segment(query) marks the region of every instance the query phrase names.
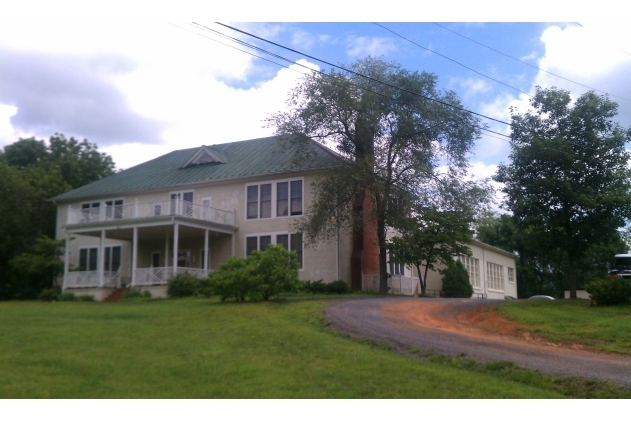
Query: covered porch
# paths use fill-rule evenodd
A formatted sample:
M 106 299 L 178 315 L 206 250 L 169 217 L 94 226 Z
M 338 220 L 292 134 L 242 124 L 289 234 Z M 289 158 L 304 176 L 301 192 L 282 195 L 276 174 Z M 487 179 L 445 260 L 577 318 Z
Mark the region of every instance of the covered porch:
M 98 245 L 87 250 L 83 248 L 77 252 L 78 256 L 72 256 L 73 262 L 71 270 L 70 247 L 66 247 L 64 259 L 64 273 L 62 289 L 111 289 L 125 287 L 140 287 L 163 286 L 167 284 L 169 279 L 181 273 L 187 273 L 201 278 L 206 277 L 212 269 L 235 253 L 235 236 L 236 227 L 232 225 L 210 222 L 179 215 L 168 215 L 127 221 L 123 220 L 88 222 L 68 225 L 66 229 L 67 245 L 75 235 L 98 238 Z M 112 241 L 121 245 L 112 246 Z

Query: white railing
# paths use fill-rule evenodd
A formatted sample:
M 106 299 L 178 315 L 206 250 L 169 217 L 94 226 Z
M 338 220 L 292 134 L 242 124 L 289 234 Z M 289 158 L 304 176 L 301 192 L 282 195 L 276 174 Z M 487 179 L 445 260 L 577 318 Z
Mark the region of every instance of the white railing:
M 132 287 L 137 286 L 167 285 L 169 279 L 174 276 L 173 267 L 153 267 L 151 268 L 138 268 L 135 272 L 135 278 L 132 284 Z M 209 271 L 203 269 L 179 267 L 176 270 L 177 274 L 188 273 L 199 278 L 205 278 L 208 274 Z
M 420 286 L 420 282 L 419 278 L 414 277 L 410 277 L 399 275 L 393 275 L 390 279 L 391 283 L 391 288 L 389 292 L 393 294 L 408 295 L 413 295 L 417 284 L 418 286 L 419 295 L 421 291 Z
M 103 282 L 101 285 L 100 280 L 99 271 L 74 271 L 67 273 L 66 279 L 64 284 L 66 288 L 97 288 L 101 287 L 110 288 L 115 288 L 120 286 L 120 273 L 111 271 L 103 271 Z
M 73 224 L 96 223 L 107 221 L 136 219 L 167 215 L 177 215 L 227 225 L 235 225 L 235 219 L 234 212 L 219 209 L 208 206 L 204 206 L 178 199 L 153 202 L 137 202 L 130 204 L 105 206 L 101 207 L 85 209 L 78 209 L 68 208 L 68 212 L 67 225 Z

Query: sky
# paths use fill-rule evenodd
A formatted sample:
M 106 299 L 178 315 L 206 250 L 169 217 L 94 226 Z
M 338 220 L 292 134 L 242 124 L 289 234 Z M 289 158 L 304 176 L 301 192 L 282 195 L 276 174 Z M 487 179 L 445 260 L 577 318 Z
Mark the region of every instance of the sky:
M 263 137 L 274 134 L 274 128 L 265 126 L 265 117 L 287 109 L 288 95 L 308 70 L 239 45 L 190 22 L 195 22 L 307 66 L 329 72 L 330 66 L 314 59 L 345 65 L 370 55 L 398 63 L 405 69 L 432 72 L 438 77 L 438 89 L 455 91 L 467 109 L 504 121 L 510 121 L 510 107 L 525 113 L 536 86 L 567 89 L 574 99 L 591 89 L 607 94 L 620 105 L 617 121 L 625 127 L 631 126 L 631 23 L 607 21 L 586 11 L 577 16 L 564 13 L 571 22 L 513 22 L 501 15 L 486 23 L 465 23 L 461 12 L 446 8 L 422 16 L 421 22 L 400 22 L 413 16 L 382 14 L 389 21 L 372 23 L 381 16 L 362 16 L 362 22 L 303 22 L 316 19 L 325 20 L 321 13 L 285 18 L 284 22 L 253 23 L 252 13 L 239 20 L 230 15 L 221 21 L 208 13 L 186 15 L 184 20 L 171 21 L 169 13 L 158 17 L 165 21 L 98 19 L 84 19 L 72 14 L 67 22 L 40 8 L 33 21 L 22 21 L 34 16 L 27 10 L 14 19 L 5 19 L 0 26 L 0 148 L 31 135 L 46 140 L 55 132 L 96 143 L 99 150 L 112 156 L 118 169 L 126 169 L 173 150 Z M 480 178 L 491 176 L 499 163 L 507 163 L 510 149 L 506 138 L 485 134 L 478 140 L 470 158 L 472 174 Z M 216 20 L 298 51 L 292 52 L 215 24 Z M 493 130 L 509 135 L 508 125 L 482 119 Z M 289 69 L 240 51 L 244 50 L 284 65 Z M 605 16 L 625 16 L 623 10 Z M 478 12 L 471 20 L 484 21 Z M 269 11 L 260 15 L 274 21 Z M 590 22 L 590 16 L 601 20 Z

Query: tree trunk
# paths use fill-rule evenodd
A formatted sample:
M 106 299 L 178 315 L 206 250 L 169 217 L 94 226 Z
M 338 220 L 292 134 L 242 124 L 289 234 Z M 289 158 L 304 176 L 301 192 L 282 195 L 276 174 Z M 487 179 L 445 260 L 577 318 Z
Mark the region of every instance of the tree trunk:
M 425 296 L 426 292 L 426 274 L 425 277 L 421 274 L 421 266 L 419 265 L 415 265 L 417 269 L 417 272 L 419 276 L 419 280 L 421 288 L 421 296 Z
M 568 269 L 569 286 L 570 292 L 570 299 L 577 299 L 577 295 L 576 290 L 577 289 L 576 282 L 576 278 L 574 262 L 575 261 L 574 257 L 572 253 L 568 253 L 569 266 Z
M 379 275 L 380 283 L 379 294 L 388 294 L 387 275 L 387 260 L 386 237 L 386 232 L 385 221 L 380 217 L 378 222 L 377 220 L 378 233 L 377 231 L 379 246 Z
M 363 218 L 363 205 L 365 192 L 363 190 L 356 195 L 352 210 L 352 218 L 353 222 L 352 229 L 352 242 L 351 265 L 351 289 L 354 291 L 362 291 L 362 259 L 364 235 Z

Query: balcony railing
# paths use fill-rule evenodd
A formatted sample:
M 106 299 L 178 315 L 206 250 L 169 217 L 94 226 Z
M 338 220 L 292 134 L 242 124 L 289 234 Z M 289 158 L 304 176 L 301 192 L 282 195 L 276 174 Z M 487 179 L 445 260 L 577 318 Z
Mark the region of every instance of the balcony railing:
M 120 286 L 120 281 L 121 277 L 119 272 L 107 271 L 103 271 L 103 282 L 100 283 L 99 271 L 73 271 L 67 273 L 64 285 L 65 288 L 98 288 L 102 287 L 109 288 L 115 288 Z
M 166 285 L 169 279 L 174 276 L 173 267 L 153 267 L 151 268 L 138 268 L 135 272 L 135 278 L 132 283 L 132 287 L 139 286 Z M 209 271 L 203 269 L 193 268 L 179 267 L 175 270 L 177 274 L 186 273 L 201 278 L 208 276 Z
M 235 221 L 235 217 L 234 212 L 219 209 L 208 206 L 204 206 L 178 199 L 150 202 L 137 202 L 130 204 L 105 206 L 81 209 L 75 209 L 69 207 L 68 212 L 67 225 L 75 224 L 98 223 L 107 221 L 126 220 L 153 217 L 167 215 L 177 215 L 205 221 L 228 225 L 234 225 Z

